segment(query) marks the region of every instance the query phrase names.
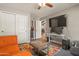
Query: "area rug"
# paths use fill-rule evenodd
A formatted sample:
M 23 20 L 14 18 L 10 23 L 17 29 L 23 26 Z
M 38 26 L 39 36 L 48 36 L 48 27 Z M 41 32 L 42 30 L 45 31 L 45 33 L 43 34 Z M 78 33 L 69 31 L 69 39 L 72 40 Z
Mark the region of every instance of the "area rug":
M 52 56 L 58 52 L 59 50 L 60 52 L 60 47 L 56 46 L 51 46 L 53 47 L 49 47 L 48 50 L 48 56 Z

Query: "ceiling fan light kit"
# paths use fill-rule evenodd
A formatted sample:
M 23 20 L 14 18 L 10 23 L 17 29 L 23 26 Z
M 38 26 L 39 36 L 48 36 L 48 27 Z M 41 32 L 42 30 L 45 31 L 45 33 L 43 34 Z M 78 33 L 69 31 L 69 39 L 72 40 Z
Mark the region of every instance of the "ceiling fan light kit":
M 54 7 L 53 6 L 52 4 L 48 3 L 39 3 L 38 6 L 37 10 L 38 9 L 39 11 L 42 7 L 46 7 L 46 6 L 50 8 Z
M 46 3 L 45 5 L 51 8 L 52 6 L 53 8 L 53 5 L 49 3 Z

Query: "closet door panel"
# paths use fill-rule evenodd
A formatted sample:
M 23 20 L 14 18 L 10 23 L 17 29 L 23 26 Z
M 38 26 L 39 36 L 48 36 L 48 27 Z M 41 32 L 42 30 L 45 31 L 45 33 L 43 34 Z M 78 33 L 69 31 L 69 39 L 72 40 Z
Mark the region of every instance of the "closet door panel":
M 13 14 L 4 13 L 0 13 L 0 19 L 1 25 L 0 23 L 1 29 L 0 30 L 1 34 L 0 35 L 15 35 L 15 15 Z
M 1 35 L 2 25 L 2 13 L 0 11 L 0 33 Z
M 29 33 L 30 32 L 28 26 L 29 28 L 29 24 L 28 19 L 29 21 L 28 16 L 22 15 L 17 14 L 16 17 L 16 34 L 18 37 L 18 42 L 19 44 L 24 43 L 30 42 L 29 41 L 29 36 L 30 38 Z

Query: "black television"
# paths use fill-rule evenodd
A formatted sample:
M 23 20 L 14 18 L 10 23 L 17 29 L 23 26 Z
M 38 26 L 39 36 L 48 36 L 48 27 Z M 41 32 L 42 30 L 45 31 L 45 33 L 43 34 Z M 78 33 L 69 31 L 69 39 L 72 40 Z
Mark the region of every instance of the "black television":
M 62 16 L 59 16 L 52 18 L 49 19 L 49 27 L 66 27 L 67 26 L 66 22 L 66 18 L 65 15 L 60 15 Z

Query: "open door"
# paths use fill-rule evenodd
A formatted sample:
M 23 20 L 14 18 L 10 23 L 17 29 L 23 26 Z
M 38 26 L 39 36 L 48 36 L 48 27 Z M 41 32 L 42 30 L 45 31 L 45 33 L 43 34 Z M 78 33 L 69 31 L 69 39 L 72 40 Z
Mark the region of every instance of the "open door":
M 37 20 L 36 21 L 36 39 L 41 38 L 41 21 Z

